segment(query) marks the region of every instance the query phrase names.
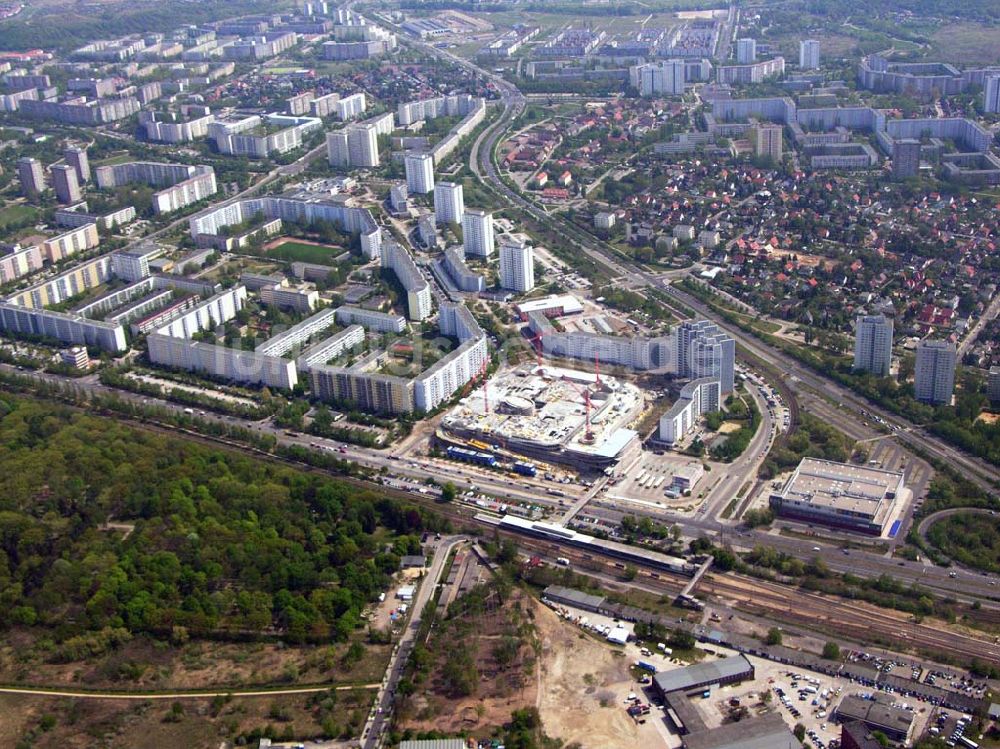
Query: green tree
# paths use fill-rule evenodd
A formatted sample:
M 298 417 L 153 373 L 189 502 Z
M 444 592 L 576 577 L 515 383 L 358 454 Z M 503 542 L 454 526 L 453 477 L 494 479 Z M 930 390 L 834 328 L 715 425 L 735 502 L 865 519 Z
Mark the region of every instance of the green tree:
M 823 658 L 831 660 L 840 660 L 841 656 L 840 646 L 834 642 L 830 641 L 825 643 L 822 653 Z
M 457 495 L 457 489 L 454 483 L 449 481 L 444 484 L 441 489 L 441 500 L 447 502 L 453 502 Z
M 768 632 L 764 640 L 765 644 L 773 646 L 782 644 L 782 633 L 780 629 L 776 627 L 772 627 Z

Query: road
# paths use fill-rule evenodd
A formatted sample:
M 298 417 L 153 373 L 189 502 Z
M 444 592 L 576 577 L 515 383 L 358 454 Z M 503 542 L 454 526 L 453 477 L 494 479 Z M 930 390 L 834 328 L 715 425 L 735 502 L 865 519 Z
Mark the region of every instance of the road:
M 433 561 L 412 602 L 410 620 L 393 654 L 377 699 L 375 711 L 362 735 L 362 749 L 374 749 L 379 745 L 381 736 L 386 727 L 390 715 L 397 686 L 402 675 L 420 629 L 424 609 L 434 594 L 451 552 L 460 544 L 469 541 L 464 536 L 455 536 L 442 539 L 435 549 Z
M 887 574 L 903 582 L 922 585 L 945 595 L 957 595 L 966 599 L 981 598 L 985 608 L 998 596 L 997 588 L 989 585 L 990 579 L 959 569 L 957 579 L 950 578 L 948 569 L 887 557 L 882 554 L 853 549 L 845 555 L 828 529 L 822 529 L 823 540 L 808 540 L 760 530 L 747 531 L 716 519 L 711 514 L 677 521 L 687 538 L 708 535 L 739 550 L 749 550 L 760 543 L 802 559 L 820 558 L 832 570 L 867 578 Z M 392 479 L 386 483 L 420 497 L 418 485 L 432 478 L 440 482 L 451 481 L 462 490 L 475 485 L 478 491 L 502 498 L 518 498 L 535 504 L 544 503 L 546 483 L 498 476 L 451 462 L 431 459 L 409 460 L 381 451 L 336 442 L 306 435 L 290 435 L 266 421 L 256 423 L 210 412 L 198 418 L 269 434 L 281 444 L 308 447 L 313 443 L 322 444 L 330 450 L 345 449 L 337 456 L 377 471 L 385 470 L 411 481 L 411 486 Z M 91 395 L 112 395 L 137 404 L 153 405 L 181 414 L 186 410 L 183 405 L 114 389 L 100 384 L 95 376 L 69 380 L 74 387 Z M 618 522 L 625 513 L 641 516 L 646 512 L 638 505 L 626 511 L 595 498 L 586 505 L 586 514 Z M 66 379 L 53 374 L 20 372 L 43 382 L 66 383 Z M 582 486 L 560 483 L 560 489 L 568 494 L 570 503 L 582 493 Z M 11 365 L 0 365 L 0 370 L 15 371 Z M 663 514 L 652 514 L 656 520 L 664 520 Z
M 976 341 L 984 326 L 989 322 L 995 318 L 1000 310 L 1000 295 L 995 295 L 987 308 L 974 325 L 962 339 L 957 348 L 958 361 L 960 362 L 971 346 Z
M 880 416 L 891 426 L 898 427 L 900 440 L 958 469 L 985 491 L 996 494 L 996 484 L 1000 483 L 1000 472 L 995 467 L 952 446 L 918 426 L 881 408 L 833 381 L 818 374 L 789 355 L 746 334 L 738 328 L 729 324 L 713 310 L 696 298 L 676 288 L 660 277 L 619 257 L 614 250 L 589 233 L 555 215 L 549 214 L 508 187 L 496 171 L 493 156 L 498 141 L 511 121 L 523 110 L 525 99 L 513 84 L 467 61 L 448 54 L 450 59 L 494 81 L 502 92 L 504 111 L 500 119 L 477 139 L 470 155 L 470 168 L 493 188 L 494 192 L 573 244 L 592 259 L 608 269 L 631 287 L 642 286 L 656 288 L 716 323 L 736 338 L 744 349 L 780 371 L 789 379 L 823 399 L 836 401 L 853 413 L 853 418 L 864 418 L 864 411 Z M 427 46 L 433 54 L 443 52 Z

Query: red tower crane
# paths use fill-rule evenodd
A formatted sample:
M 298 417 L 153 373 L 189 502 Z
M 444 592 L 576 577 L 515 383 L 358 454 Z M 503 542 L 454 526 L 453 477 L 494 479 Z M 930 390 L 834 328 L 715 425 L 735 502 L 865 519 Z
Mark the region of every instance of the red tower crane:
M 487 360 L 484 359 L 479 373 L 482 378 L 484 406 L 484 411 L 487 415 L 489 412 L 488 385 L 487 368 Z
M 564 375 L 561 379 L 572 387 L 583 396 L 585 405 L 586 424 L 585 441 L 589 443 L 594 441 L 594 436 L 591 424 L 591 403 L 589 387 L 581 387 Z

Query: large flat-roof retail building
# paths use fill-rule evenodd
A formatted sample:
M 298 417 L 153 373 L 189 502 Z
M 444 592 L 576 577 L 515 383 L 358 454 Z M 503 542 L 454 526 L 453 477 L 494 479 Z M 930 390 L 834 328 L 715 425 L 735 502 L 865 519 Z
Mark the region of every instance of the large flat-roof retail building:
M 894 509 L 897 501 L 905 490 L 903 473 L 812 458 L 804 458 L 791 476 L 777 489 L 771 492 L 769 500 L 771 509 L 779 516 L 795 517 L 810 521 L 876 535 L 882 535 L 895 514 Z

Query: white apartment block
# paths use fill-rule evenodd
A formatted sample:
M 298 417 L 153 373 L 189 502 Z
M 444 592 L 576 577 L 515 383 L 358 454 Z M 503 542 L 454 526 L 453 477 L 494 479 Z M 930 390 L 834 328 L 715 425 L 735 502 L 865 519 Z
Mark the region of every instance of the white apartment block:
M 709 320 L 700 321 L 684 321 L 673 330 L 676 337 L 675 355 L 677 360 L 677 371 L 680 376 L 698 379 L 709 377 L 719 380 L 723 395 L 732 392 L 734 388 L 735 360 L 735 340 Z
M 486 336 L 469 310 L 462 305 L 443 304 L 439 316 L 439 328 L 443 334 L 456 337 L 460 343 L 459 347 L 438 361 L 414 379 L 414 404 L 417 409 L 429 412 L 445 401 L 482 371 L 488 360 L 489 356 Z
M 439 225 L 453 223 L 462 224 L 464 209 L 463 189 L 461 184 L 450 182 L 439 182 L 434 187 L 434 209 L 435 223 Z
M 392 270 L 407 295 L 407 316 L 410 320 L 417 321 L 423 320 L 430 316 L 432 311 L 432 296 L 430 286 L 411 256 L 404 247 L 392 240 L 383 241 L 382 249 L 381 266 Z
M 546 355 L 585 361 L 589 365 L 598 362 L 640 370 L 661 369 L 668 372 L 676 372 L 676 360 L 674 354 L 676 343 L 675 337 L 647 338 L 629 337 L 582 332 L 562 332 L 557 330 L 542 311 L 529 311 L 527 315 L 530 330 L 540 341 L 543 350 Z
M 140 112 L 139 121 L 144 128 L 146 137 L 149 141 L 168 143 L 177 143 L 190 142 L 197 139 L 207 137 L 209 125 L 215 122 L 215 117 L 212 113 L 186 121 L 176 121 L 169 119 L 160 119 L 169 116 L 158 113 Z
M 679 95 L 684 93 L 686 63 L 682 60 L 669 60 L 656 63 L 648 63 L 630 67 L 630 82 L 639 92 L 641 96 L 666 95 Z
M 918 344 L 916 353 L 915 376 L 915 396 L 918 400 L 929 403 L 946 405 L 950 403 L 953 395 L 957 354 L 955 345 L 944 341 L 925 340 Z
M 345 97 L 339 98 L 333 105 L 337 119 L 344 120 L 352 119 L 367 111 L 367 106 L 366 97 L 364 93 L 356 93 Z
M 376 128 L 372 125 L 352 125 L 341 130 L 328 133 L 327 140 L 328 160 L 331 166 L 340 167 L 377 167 L 380 163 Z
M 83 198 L 74 168 L 68 164 L 55 164 L 50 167 L 53 188 L 60 203 L 67 204 L 77 203 Z
M 890 373 L 893 339 L 893 320 L 882 315 L 866 315 L 857 317 L 853 369 L 869 372 L 879 377 L 886 377 Z
M 984 84 L 984 112 L 995 114 L 1000 113 L 1000 74 L 995 75 L 990 75 L 985 78 Z
M 535 287 L 533 248 L 523 241 L 507 238 L 500 245 L 500 283 L 502 288 L 522 293 L 526 293 Z
M 337 358 L 346 352 L 361 346 L 364 342 L 366 337 L 365 329 L 360 325 L 351 325 L 306 349 L 296 360 L 296 366 L 301 373 L 308 373 L 313 366 L 324 366 L 332 360 Z
M 200 201 L 217 192 L 217 184 L 214 170 L 210 167 L 198 167 L 201 171 L 190 178 L 182 181 L 153 195 L 153 209 L 156 214 L 163 214 L 175 211 Z
M 757 53 L 756 46 L 756 40 L 752 38 L 739 38 L 736 43 L 736 60 L 738 64 L 748 64 L 756 62 L 756 57 Z
M 309 114 L 311 109 L 311 103 L 315 98 L 315 94 L 311 91 L 307 91 L 291 97 L 286 100 L 286 106 L 288 113 L 294 116 Z
M 42 309 L 31 309 L 0 301 L 0 330 L 9 330 L 23 334 L 44 336 L 59 340 L 64 343 L 91 346 L 117 354 L 127 350 L 124 328 L 120 325 L 97 320 L 91 320 L 73 314 L 56 312 Z
M 319 293 L 315 290 L 305 290 L 283 287 L 278 283 L 274 286 L 266 286 L 260 289 L 260 297 L 263 304 L 270 306 L 274 306 L 285 309 L 290 309 L 300 312 L 307 312 L 313 310 L 319 302 Z
M 29 196 L 36 195 L 42 192 L 46 189 L 46 184 L 43 169 L 41 163 L 37 159 L 30 157 L 23 157 L 18 160 L 17 164 L 19 177 L 21 184 L 23 194 Z
M 404 159 L 407 189 L 409 193 L 420 194 L 428 194 L 434 191 L 435 185 L 433 156 L 429 153 L 423 152 L 407 153 Z
M 235 121 L 217 121 L 208 125 L 208 137 L 214 141 L 220 153 L 228 155 L 241 155 L 253 158 L 265 158 L 274 153 L 285 153 L 301 146 L 304 134 L 322 128 L 322 121 L 314 117 L 294 116 L 274 113 L 266 115 L 262 118 L 255 115 Z
M 0 284 L 4 284 L 35 272 L 42 268 L 42 255 L 40 247 L 35 245 L 15 249 L 0 256 Z
M 347 197 L 304 192 L 297 194 L 246 199 L 213 208 L 191 218 L 189 222 L 190 235 L 197 241 L 200 235 L 215 236 L 225 227 L 240 223 L 260 213 L 268 220 L 285 220 L 307 224 L 319 221 L 328 221 L 337 225 L 345 232 L 360 234 L 362 253 L 369 259 L 379 258 L 382 238 L 381 230 L 368 209 L 350 205 Z
M 716 378 L 699 378 L 688 383 L 681 389 L 678 399 L 668 411 L 660 418 L 658 439 L 672 446 L 692 429 L 697 423 L 700 416 L 706 413 L 719 410 L 721 403 L 720 383 Z
M 340 98 L 339 93 L 333 93 L 322 96 L 313 98 L 310 102 L 310 114 L 315 117 L 326 117 L 336 112 L 336 104 Z
M 480 292 L 485 290 L 485 279 L 483 275 L 474 272 L 466 265 L 464 251 L 459 247 L 449 247 L 445 249 L 442 265 L 448 276 L 460 292 Z
M 407 327 L 406 318 L 401 315 L 390 314 L 348 305 L 343 305 L 335 309 L 337 323 L 341 325 L 360 325 L 366 330 L 382 333 L 403 333 Z
M 89 223 L 42 242 L 41 249 L 43 257 L 52 263 L 56 263 L 79 252 L 93 248 L 98 246 L 100 240 L 96 224 Z
M 196 331 L 209 330 L 234 318 L 246 302 L 247 291 L 245 286 L 239 285 L 214 296 L 153 332 L 147 337 L 148 355 L 153 363 L 212 375 L 239 382 L 291 389 L 298 383 L 294 362 L 277 357 L 189 340 Z
M 91 176 L 88 154 L 86 148 L 74 147 L 70 147 L 64 150 L 64 157 L 67 163 L 73 167 L 76 173 L 77 180 L 79 184 L 83 184 L 89 181 Z
M 255 348 L 257 353 L 273 356 L 285 356 L 308 341 L 310 338 L 336 324 L 336 313 L 334 309 L 326 308 L 284 331 L 273 336 Z
M 463 248 L 466 254 L 484 257 L 490 257 L 495 249 L 493 218 L 491 213 L 477 209 L 469 209 L 464 211 L 462 219 L 463 239 Z
M 805 70 L 816 69 L 820 67 L 820 42 L 817 40 L 808 39 L 800 41 L 799 60 L 799 67 Z
M 465 116 L 477 108 L 482 99 L 468 94 L 458 94 L 400 103 L 397 110 L 397 118 L 400 125 L 404 127 L 419 121 L 433 119 L 444 116 Z

